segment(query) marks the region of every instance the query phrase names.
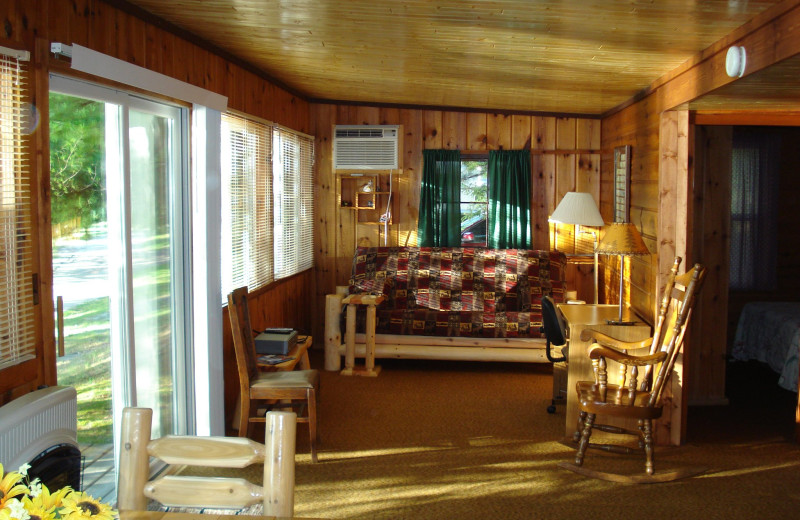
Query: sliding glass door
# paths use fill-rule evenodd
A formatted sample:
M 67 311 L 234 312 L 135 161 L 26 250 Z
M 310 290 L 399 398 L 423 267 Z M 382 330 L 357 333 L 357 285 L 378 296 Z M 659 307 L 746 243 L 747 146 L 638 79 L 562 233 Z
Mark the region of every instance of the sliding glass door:
M 66 356 L 59 361 L 59 384 L 73 384 L 86 390 L 83 401 L 79 395 L 79 408 L 95 406 L 97 388 L 108 387 L 110 395 L 107 417 L 119 418 L 124 406 L 142 406 L 154 409 L 154 436 L 187 432 L 192 408 L 188 348 L 191 340 L 186 316 L 191 316 L 188 277 L 188 224 L 183 216 L 188 214 L 187 147 L 187 118 L 186 109 L 80 81 L 55 76 L 51 78 L 51 106 L 67 107 L 58 114 L 51 114 L 51 142 L 51 155 L 66 148 L 62 158 L 51 157 L 54 218 L 62 228 L 54 231 L 54 296 L 64 296 L 65 332 Z M 85 353 L 88 364 L 107 358 L 109 369 L 92 373 L 92 385 L 80 380 L 87 372 L 69 369 L 69 332 L 93 328 L 106 330 L 93 344 L 97 351 Z M 93 186 L 55 187 L 66 177 L 72 175 L 70 167 L 79 172 L 89 168 L 95 172 Z M 70 149 L 95 156 L 93 165 L 69 166 Z M 82 313 L 70 313 L 70 309 L 96 309 L 100 319 L 82 324 Z M 76 118 L 88 108 L 94 113 L 89 122 Z M 61 283 L 59 271 L 69 272 L 69 283 Z M 87 422 L 78 426 L 90 430 L 94 427 L 87 416 Z M 94 139 L 91 146 L 80 145 L 81 139 Z M 116 423 L 110 441 L 119 437 Z M 71 262 L 70 269 L 63 269 L 62 262 Z M 70 372 L 74 381 L 61 379 Z M 80 190 L 95 190 L 91 195 Z

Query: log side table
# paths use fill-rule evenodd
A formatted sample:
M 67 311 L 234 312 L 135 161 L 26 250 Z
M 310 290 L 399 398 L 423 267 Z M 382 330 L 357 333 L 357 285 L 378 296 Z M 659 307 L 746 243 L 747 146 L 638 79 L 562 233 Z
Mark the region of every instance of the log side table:
M 385 295 L 374 295 L 359 294 L 348 296 L 341 301 L 347 305 L 345 340 L 345 366 L 340 375 L 358 375 L 372 377 L 376 377 L 380 371 L 381 367 L 375 365 L 375 341 L 376 307 L 385 300 Z M 361 367 L 355 367 L 355 333 L 356 311 L 357 305 L 366 305 L 365 346 L 365 365 Z

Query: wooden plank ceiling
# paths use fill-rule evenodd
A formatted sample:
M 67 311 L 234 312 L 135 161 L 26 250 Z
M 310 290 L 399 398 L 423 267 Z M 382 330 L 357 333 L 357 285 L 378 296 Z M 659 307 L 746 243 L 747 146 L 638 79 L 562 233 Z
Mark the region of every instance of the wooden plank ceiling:
M 623 103 L 724 36 L 774 4 L 778 0 L 515 0 L 511 1 L 405 0 L 128 0 L 132 4 L 246 62 L 309 100 L 572 114 L 600 115 Z M 123 0 L 105 0 L 118 6 Z

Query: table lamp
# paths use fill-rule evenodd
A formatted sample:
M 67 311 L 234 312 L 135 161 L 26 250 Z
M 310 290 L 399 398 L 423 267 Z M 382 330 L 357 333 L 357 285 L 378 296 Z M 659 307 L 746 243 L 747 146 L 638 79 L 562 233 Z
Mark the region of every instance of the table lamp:
M 623 321 L 624 277 L 624 256 L 645 255 L 650 253 L 643 241 L 641 236 L 636 227 L 631 223 L 613 223 L 606 227 L 605 232 L 597 248 L 597 252 L 601 254 L 612 255 L 618 255 L 620 259 L 619 319 L 616 321 L 608 320 L 608 324 L 621 325 L 630 325 L 634 322 Z
M 581 232 L 579 226 L 603 227 L 605 224 L 592 195 L 584 192 L 567 192 L 548 220 L 555 223 L 576 225 L 576 235 Z M 594 303 L 598 304 L 598 277 L 597 234 L 593 231 L 584 231 L 593 235 L 594 243 Z

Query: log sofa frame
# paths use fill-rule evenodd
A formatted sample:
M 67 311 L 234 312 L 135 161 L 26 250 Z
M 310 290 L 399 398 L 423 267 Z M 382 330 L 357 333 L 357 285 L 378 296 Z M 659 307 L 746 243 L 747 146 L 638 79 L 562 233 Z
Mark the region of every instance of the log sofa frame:
M 461 336 L 392 334 L 377 332 L 375 336 L 375 358 L 448 360 L 512 362 L 528 362 L 533 363 L 548 362 L 546 354 L 546 342 L 543 334 L 537 337 L 483 337 Z M 336 286 L 336 293 L 326 295 L 325 310 L 325 369 L 331 371 L 340 370 L 342 357 L 346 349 L 341 323 L 344 297 L 354 292 L 355 266 L 360 254 L 364 253 L 364 249 L 382 249 L 380 248 L 359 248 L 354 259 L 354 271 L 350 286 Z M 557 301 L 563 301 L 564 289 L 564 266 L 567 259 L 559 253 L 549 253 L 560 264 L 556 272 L 556 278 L 543 294 L 550 294 Z M 355 356 L 364 358 L 366 354 L 366 333 L 356 333 Z M 540 323 L 535 324 L 537 335 Z M 347 319 L 354 319 L 350 313 Z M 537 302 L 533 307 L 540 308 Z M 531 321 L 531 329 L 535 325 Z

